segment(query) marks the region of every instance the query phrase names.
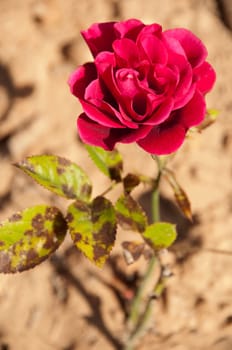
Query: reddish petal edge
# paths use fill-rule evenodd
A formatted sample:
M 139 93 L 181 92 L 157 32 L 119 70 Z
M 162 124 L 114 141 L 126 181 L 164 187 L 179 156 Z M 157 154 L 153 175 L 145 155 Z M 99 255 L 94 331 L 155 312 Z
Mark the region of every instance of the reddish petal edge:
M 176 151 L 182 144 L 185 138 L 186 133 L 185 129 L 182 125 L 178 124 L 179 125 L 174 125 L 161 127 L 157 127 L 153 128 L 147 136 L 141 140 L 137 141 L 138 145 L 146 151 L 152 154 L 159 155 L 164 155 L 172 153 Z
M 77 121 L 77 125 L 80 137 L 83 142 L 92 145 L 101 147 L 106 150 L 112 150 L 114 147 L 114 143 L 110 144 L 105 142 L 109 137 L 111 128 L 103 126 L 89 119 L 83 112 L 79 117 Z
M 143 125 L 138 128 L 139 129 L 133 130 L 127 128 L 123 129 L 112 129 L 111 132 L 111 140 L 113 140 L 115 144 L 116 143 L 118 142 L 127 144 L 128 143 L 136 142 L 139 140 L 143 138 L 149 133 L 152 128 L 151 126 Z
M 212 66 L 207 62 L 204 62 L 202 65 L 194 69 L 194 74 L 197 78 L 197 89 L 204 94 L 205 94 L 211 90 L 215 82 L 216 78 L 216 73 Z
M 176 111 L 176 112 L 178 116 L 178 122 L 179 122 L 187 129 L 194 126 L 199 125 L 203 120 L 206 114 L 206 103 L 204 98 L 202 94 L 198 91 L 196 91 L 193 97 L 188 103 L 188 104 L 179 110 Z
M 114 29 L 115 22 L 107 22 L 103 23 L 95 23 L 86 30 L 82 31 L 81 32 L 82 35 L 87 44 L 90 49 L 91 52 L 94 57 L 99 53 L 103 51 L 112 51 L 112 44 L 117 37 L 117 35 L 115 32 L 115 27 Z
M 82 66 L 78 67 L 70 76 L 68 80 L 68 82 L 70 89 L 71 93 L 78 98 L 83 98 L 85 93 L 85 90 L 89 83 L 96 79 L 97 75 L 96 70 L 94 63 L 87 63 Z
M 132 18 L 127 20 L 119 22 L 116 22 L 114 26 L 118 33 L 119 33 L 119 37 L 122 38 L 126 37 L 135 41 L 142 28 L 145 27 L 144 23 L 137 19 Z
M 93 121 L 84 113 L 78 117 L 77 124 L 78 128 L 80 137 L 85 143 L 101 147 L 107 150 L 112 150 L 117 142 L 124 143 L 129 143 L 136 142 L 140 139 L 146 136 L 150 131 L 152 127 L 150 126 L 141 126 L 138 130 L 133 130 L 126 128 L 122 129 L 110 128 L 99 124 Z
M 208 53 L 206 48 L 201 40 L 189 30 L 188 30 L 184 28 L 176 28 L 174 29 L 167 30 L 163 33 L 166 38 L 167 38 L 171 37 L 176 39 L 179 41 L 185 52 L 189 62 L 191 63 L 192 67 L 196 67 L 203 63 Z
M 116 117 L 107 115 L 107 114 L 101 111 L 96 107 L 90 103 L 87 102 L 83 100 L 80 100 L 81 103 L 84 111 L 87 116 L 92 120 L 104 126 L 114 128 L 125 128 Z

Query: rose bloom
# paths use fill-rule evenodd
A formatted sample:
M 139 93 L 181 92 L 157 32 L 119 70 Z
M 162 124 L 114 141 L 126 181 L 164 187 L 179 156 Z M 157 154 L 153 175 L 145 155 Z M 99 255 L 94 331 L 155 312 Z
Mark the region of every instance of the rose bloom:
M 147 152 L 159 155 L 168 154 L 177 150 L 183 142 L 188 129 L 201 123 L 205 117 L 206 111 L 205 94 L 212 88 L 215 81 L 215 72 L 211 66 L 206 60 L 207 51 L 203 43 L 189 30 L 179 28 L 163 31 L 159 24 L 146 25 L 136 19 L 132 19 L 125 21 L 94 24 L 82 34 L 94 58 L 94 62 L 83 64 L 71 76 L 69 80 L 71 91 L 79 100 L 84 112 L 78 118 L 78 126 L 80 138 L 86 143 L 104 148 L 106 150 L 112 150 L 116 143 L 130 143 L 135 142 Z

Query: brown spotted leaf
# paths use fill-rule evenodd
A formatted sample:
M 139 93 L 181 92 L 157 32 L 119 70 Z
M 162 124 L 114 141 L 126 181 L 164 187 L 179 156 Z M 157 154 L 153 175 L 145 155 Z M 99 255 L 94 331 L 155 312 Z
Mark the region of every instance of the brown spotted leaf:
M 191 222 L 192 220 L 192 216 L 191 205 L 187 195 L 183 189 L 177 181 L 174 174 L 171 170 L 167 169 L 165 169 L 165 176 L 172 188 L 174 193 L 175 199 L 177 204 L 184 216 L 188 218 Z
M 143 253 L 144 252 L 145 244 L 141 242 L 133 241 L 124 241 L 122 244 L 123 250 L 123 254 L 126 261 L 128 265 L 133 263 L 139 259 Z
M 39 264 L 50 256 L 59 246 L 62 242 L 66 233 L 67 226 L 62 214 L 56 207 L 52 207 L 45 205 L 39 205 L 15 214 L 8 220 L 0 224 L 0 272 L 9 273 L 18 272 L 29 269 Z
M 78 200 L 70 205 L 68 209 L 67 220 L 69 230 L 71 237 L 78 249 L 84 253 L 84 255 L 98 266 L 102 267 L 107 259 L 114 244 L 116 232 L 116 220 L 114 208 L 109 200 L 101 196 L 95 198 L 92 203 L 88 204 L 82 201 Z
M 41 155 L 37 156 L 33 156 L 25 158 L 22 162 L 14 164 L 32 178 L 38 183 L 47 189 L 59 195 L 69 199 L 79 199 L 89 201 L 91 193 L 92 188 L 91 183 L 87 175 L 79 166 L 64 158 L 58 156 L 50 155 Z
M 123 184 L 125 192 L 129 194 L 134 188 L 140 184 L 141 180 L 139 176 L 139 175 L 128 173 L 123 179 Z
M 121 181 L 121 173 L 123 165 L 123 161 L 120 153 L 115 149 L 112 151 L 107 151 L 100 147 L 88 145 L 85 145 L 86 148 L 91 158 L 100 171 L 101 171 L 108 177 L 112 180 L 119 182 Z
M 131 196 L 126 194 L 127 195 L 122 195 L 117 201 L 115 205 L 116 214 L 117 216 L 117 220 L 121 227 L 126 230 L 130 230 L 137 231 L 141 233 L 144 231 L 147 225 L 147 219 L 146 215 L 143 210 L 138 203 Z

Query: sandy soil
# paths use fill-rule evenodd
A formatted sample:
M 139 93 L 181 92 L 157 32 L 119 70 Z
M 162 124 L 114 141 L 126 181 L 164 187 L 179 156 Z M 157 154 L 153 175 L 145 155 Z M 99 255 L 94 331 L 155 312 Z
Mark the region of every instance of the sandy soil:
M 83 1 L 69 0 L 0 0 L 1 35 L 0 40 L 0 172 L 0 219 L 6 218 L 13 212 L 38 203 L 54 203 L 64 209 L 67 204 L 40 188 L 10 165 L 28 155 L 49 152 L 70 158 L 90 173 L 95 186 L 95 194 L 107 186 L 107 181 L 95 168 L 87 156 L 76 135 L 76 116 L 81 110 L 77 102 L 70 94 L 66 83 L 69 75 L 77 65 L 91 58 L 78 31 L 96 22 L 137 17 L 147 23 L 158 22 L 165 28 L 186 27 L 194 31 L 205 43 L 209 52 L 209 59 L 215 68 L 218 76 L 216 87 L 208 97 L 208 107 L 220 109 L 220 119 L 201 135 L 193 136 L 182 148 L 172 164 L 181 183 L 191 199 L 195 222 L 191 225 L 183 218 L 173 204 L 171 192 L 163 185 L 162 208 L 163 218 L 178 223 L 179 239 L 170 253 L 174 275 L 168 282 L 165 297 L 154 305 L 154 321 L 149 332 L 138 346 L 139 350 L 151 349 L 200 350 L 232 350 L 232 291 L 231 268 L 232 256 L 213 252 L 213 248 L 232 252 L 232 189 L 231 185 L 232 169 L 232 133 L 231 114 L 232 110 L 231 93 L 232 72 L 231 68 L 232 46 L 231 33 L 220 18 L 216 4 L 213 0 L 146 0 L 87 0 Z M 126 268 L 121 260 L 120 241 L 126 236 L 120 231 L 117 246 L 109 263 L 102 272 L 93 266 L 76 251 L 68 239 L 53 258 L 34 269 L 21 274 L 0 276 L 0 350 L 81 350 L 120 349 L 120 340 L 123 336 L 125 315 L 122 304 L 133 287 L 134 279 L 144 265 L 143 261 L 132 267 Z M 154 171 L 151 159 L 135 146 L 119 146 L 125 158 L 127 170 L 140 170 L 146 164 L 145 172 L 151 176 Z M 141 199 L 148 205 L 149 193 Z

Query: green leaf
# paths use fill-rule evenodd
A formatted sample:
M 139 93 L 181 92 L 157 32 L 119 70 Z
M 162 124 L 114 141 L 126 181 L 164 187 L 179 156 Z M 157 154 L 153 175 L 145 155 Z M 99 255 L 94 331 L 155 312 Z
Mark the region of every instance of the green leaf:
M 66 222 L 61 213 L 56 207 L 52 207 L 45 205 L 39 205 L 15 214 L 6 221 L 0 224 L 0 272 L 9 273 L 19 272 L 33 267 L 39 264 L 46 259 L 57 249 L 62 242 L 66 233 L 67 227 Z
M 146 215 L 140 206 L 131 196 L 126 194 L 127 195 L 122 195 L 117 201 L 115 205 L 115 207 L 117 218 L 118 223 L 122 226 L 123 229 L 128 230 L 132 230 L 137 231 L 141 233 L 144 231 L 147 225 L 147 219 Z
M 101 171 L 108 177 L 112 180 L 116 180 L 114 181 L 119 182 L 121 181 L 121 174 L 123 163 L 122 158 L 120 154 L 116 149 L 112 151 L 107 151 L 100 147 L 95 146 L 85 145 L 86 148 L 91 158 L 95 164 L 99 169 Z
M 85 172 L 78 166 L 67 159 L 52 155 L 41 155 L 37 156 L 32 156 L 26 158 L 21 162 L 14 164 L 32 178 L 38 183 L 47 189 L 59 195 L 69 199 L 80 199 L 84 200 L 89 201 L 91 193 L 92 187 L 89 179 Z
M 175 225 L 169 223 L 163 222 L 158 222 L 148 226 L 145 231 L 142 235 L 146 241 L 154 250 L 158 250 L 162 249 L 167 248 L 172 245 L 172 244 L 175 240 L 177 236 Z
M 95 198 L 91 204 L 88 204 L 82 201 L 78 200 L 70 205 L 68 209 L 67 220 L 70 234 L 77 248 L 84 253 L 84 255 L 98 266 L 102 267 L 109 255 L 115 241 L 116 229 L 116 220 L 114 208 L 109 200 L 100 196 Z

